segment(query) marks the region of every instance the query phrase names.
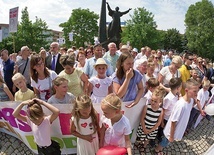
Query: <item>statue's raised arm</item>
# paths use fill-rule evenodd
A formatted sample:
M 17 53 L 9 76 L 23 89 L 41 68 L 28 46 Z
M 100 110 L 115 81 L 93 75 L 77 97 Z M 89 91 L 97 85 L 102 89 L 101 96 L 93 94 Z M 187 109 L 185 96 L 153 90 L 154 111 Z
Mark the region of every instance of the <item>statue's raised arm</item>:
M 123 15 L 128 13 L 131 9 L 130 7 L 127 11 L 121 12 L 119 11 L 119 7 L 116 7 L 115 10 L 112 10 L 108 2 L 106 2 L 109 13 L 109 17 L 110 16 L 112 17 L 112 21 L 109 23 L 108 30 L 108 38 L 109 40 L 114 39 L 112 40 L 120 41 L 121 36 L 120 35 L 121 31 L 122 33 L 121 26 L 120 17 L 123 16 Z
M 128 13 L 131 9 L 130 7 L 127 11 L 121 12 L 120 11 L 121 15 L 122 16 Z
M 106 2 L 109 13 L 110 16 L 112 16 L 114 12 L 111 8 L 108 2 Z

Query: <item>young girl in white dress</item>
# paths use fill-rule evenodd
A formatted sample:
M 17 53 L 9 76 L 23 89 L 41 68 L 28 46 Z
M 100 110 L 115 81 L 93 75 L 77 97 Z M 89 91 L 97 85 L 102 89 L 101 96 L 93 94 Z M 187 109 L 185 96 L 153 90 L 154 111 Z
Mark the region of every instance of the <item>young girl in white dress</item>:
M 116 146 L 121 148 L 125 148 L 125 152 L 124 154 L 128 153 L 128 155 L 132 155 L 131 148 L 131 144 L 129 135 L 131 134 L 131 128 L 130 123 L 127 117 L 124 116 L 121 111 L 121 105 L 122 103 L 119 97 L 112 93 L 107 96 L 102 100 L 101 104 L 101 108 L 103 112 L 103 116 L 101 117 L 102 127 L 100 133 L 100 147 L 111 146 Z M 98 152 L 97 154 L 103 154 L 100 152 L 102 147 Z M 110 153 L 108 154 L 112 154 L 114 153 Z
M 73 107 L 72 113 L 71 124 L 71 134 L 77 137 L 77 155 L 95 155 L 99 148 L 99 143 L 98 134 L 99 128 L 98 115 L 93 107 L 92 101 L 91 100 L 89 96 L 83 95 L 77 97 Z
M 113 92 L 112 81 L 112 79 L 111 78 L 106 76 L 107 66 L 108 68 L 107 64 L 103 58 L 99 58 L 94 66 L 94 67 L 97 72 L 97 76 L 91 77 L 89 80 L 89 86 L 88 90 L 90 96 L 91 93 L 92 104 L 101 103 L 101 101 L 104 97 Z

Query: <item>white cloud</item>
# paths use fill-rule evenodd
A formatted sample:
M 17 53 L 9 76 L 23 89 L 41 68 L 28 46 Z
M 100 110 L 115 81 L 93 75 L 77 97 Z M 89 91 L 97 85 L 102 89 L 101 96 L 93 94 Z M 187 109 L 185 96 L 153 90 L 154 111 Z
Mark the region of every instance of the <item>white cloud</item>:
M 59 24 L 67 21 L 71 14 L 72 10 L 80 7 L 84 9 L 89 8 L 90 11 L 94 11 L 95 13 L 100 14 L 101 4 L 101 0 L 58 0 L 15 0 L 17 1 L 11 0 L 0 0 L 0 6 L 4 6 L 0 10 L 0 23 L 9 23 L 9 9 L 19 6 L 19 22 L 21 19 L 21 11 L 26 7 L 28 7 L 29 17 L 30 15 L 30 20 L 34 21 L 36 16 L 44 20 L 48 24 L 49 28 L 57 30 L 62 30 L 58 26 Z M 184 23 L 185 15 L 187 10 L 190 5 L 195 3 L 200 0 L 122 0 L 117 1 L 113 0 L 107 0 L 113 10 L 116 6 L 120 6 L 120 11 L 125 11 L 130 8 L 132 8 L 132 10 L 128 13 L 133 14 L 134 9 L 140 7 L 145 7 L 148 11 L 153 13 L 154 19 L 158 25 L 158 29 L 166 30 L 171 28 L 175 28 L 183 34 L 185 29 Z M 122 21 L 129 19 L 131 17 L 127 14 L 122 17 L 121 20 Z M 109 16 L 107 10 L 107 21 L 111 21 L 111 17 Z M 214 4 L 214 0 L 210 0 L 213 2 Z

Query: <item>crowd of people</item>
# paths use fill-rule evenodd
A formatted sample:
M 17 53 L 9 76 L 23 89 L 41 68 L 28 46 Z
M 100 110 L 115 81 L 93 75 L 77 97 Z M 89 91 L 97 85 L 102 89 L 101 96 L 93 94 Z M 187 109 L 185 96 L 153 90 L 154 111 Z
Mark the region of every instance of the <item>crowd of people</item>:
M 131 101 L 126 107 L 131 108 L 137 104 L 144 104 L 143 109 L 139 109 L 142 113 L 139 126 L 137 130 L 137 137 L 135 145 L 142 151 L 150 144 L 154 149 L 157 154 L 163 154 L 163 148 L 175 140 L 181 140 L 183 136 L 195 128 L 196 121 L 200 115 L 209 119 L 211 118 L 205 113 L 204 109 L 211 95 L 211 89 L 214 83 L 214 76 L 213 65 L 206 59 L 189 52 L 185 52 L 181 55 L 176 54 L 172 50 L 168 51 L 154 50 L 147 46 L 141 48 L 139 52 L 136 48 L 121 44 L 118 50 L 116 44 L 112 42 L 108 44 L 108 50 L 106 50 L 99 44 L 85 48 L 81 47 L 78 49 L 74 46 L 68 49 L 64 47 L 60 47 L 59 43 L 55 42 L 50 44 L 50 50 L 46 51 L 42 46 L 39 52 L 32 52 L 28 46 L 23 46 L 18 54 L 9 54 L 8 50 L 2 49 L 0 53 L 0 101 L 20 101 L 21 103 L 13 112 L 14 117 L 26 122 L 31 126 L 34 137 L 39 153 L 47 154 L 61 154 L 59 144 L 52 140 L 50 136 L 51 123 L 58 117 L 60 111 L 51 104 L 72 104 L 73 108 L 71 122 L 71 134 L 77 137 L 77 154 L 82 155 L 100 154 L 100 148 L 111 145 L 117 146 L 125 149 L 124 153 L 132 154 L 131 150 L 132 146 L 129 136 L 132 132 L 129 119 L 121 113 L 121 107 L 124 102 Z M 93 106 L 100 103 L 103 114 L 100 119 Z M 53 113 L 47 117 L 43 112 L 42 106 L 46 107 Z M 20 111 L 26 105 L 27 111 L 25 116 Z M 142 97 L 147 99 L 145 103 L 140 103 Z M 40 132 L 45 130 L 48 132 Z

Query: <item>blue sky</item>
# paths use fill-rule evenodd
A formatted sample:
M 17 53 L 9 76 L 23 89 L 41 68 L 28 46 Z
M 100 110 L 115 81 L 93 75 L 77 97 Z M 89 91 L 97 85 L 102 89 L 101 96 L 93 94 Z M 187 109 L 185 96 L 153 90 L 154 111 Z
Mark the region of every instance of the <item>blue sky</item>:
M 5 23 L 5 24 L 9 23 L 9 9 L 19 6 L 19 22 L 21 18 L 21 12 L 27 5 L 30 18 L 30 20 L 34 21 L 36 16 L 40 18 L 46 22 L 49 28 L 56 30 L 62 30 L 58 25 L 61 23 L 66 22 L 70 16 L 72 9 L 80 8 L 89 8 L 90 11 L 94 11 L 95 13 L 100 14 L 101 0 L 41 0 L 0 0 L 0 7 L 1 5 L 0 14 L 0 23 Z M 107 0 L 113 10 L 117 6 L 119 6 L 121 11 L 124 11 L 131 7 L 133 9 L 129 13 L 125 15 L 120 19 L 123 21 L 130 19 L 130 15 L 132 15 L 135 8 L 140 7 L 144 7 L 150 12 L 154 15 L 154 19 L 158 27 L 157 28 L 161 30 L 165 30 L 175 28 L 181 32 L 179 33 L 184 33 L 185 31 L 184 21 L 186 12 L 191 4 L 194 4 L 200 0 L 116 0 L 118 1 L 112 0 Z M 107 14 L 107 22 L 112 20 Z M 214 4 L 214 0 L 210 1 Z

